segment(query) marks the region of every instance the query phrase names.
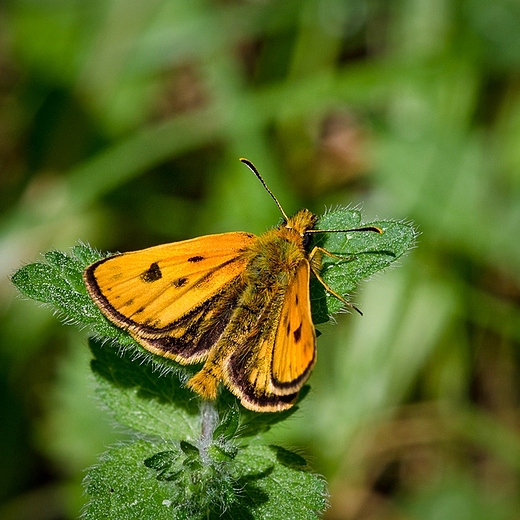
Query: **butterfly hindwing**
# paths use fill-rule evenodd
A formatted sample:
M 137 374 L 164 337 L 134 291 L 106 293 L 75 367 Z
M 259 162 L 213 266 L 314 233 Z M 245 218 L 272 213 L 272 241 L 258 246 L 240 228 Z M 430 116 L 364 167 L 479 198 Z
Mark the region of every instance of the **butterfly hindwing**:
M 278 411 L 289 408 L 294 402 L 299 391 L 308 377 L 315 361 L 315 331 L 311 319 L 309 289 L 310 266 L 307 260 L 302 260 L 294 276 L 289 282 L 285 291 L 281 293 L 274 293 L 269 301 L 265 301 L 263 307 L 265 311 L 257 316 L 257 323 L 250 334 L 240 339 L 240 343 L 224 362 L 224 380 L 230 389 L 253 409 L 260 409 L 264 411 Z
M 316 359 L 316 338 L 315 329 L 312 321 L 309 288 L 310 280 L 310 268 L 308 260 L 303 260 L 297 270 L 296 275 L 289 285 L 284 298 L 274 342 L 271 369 L 272 384 L 274 393 L 281 394 L 288 394 L 299 390 L 308 377 Z

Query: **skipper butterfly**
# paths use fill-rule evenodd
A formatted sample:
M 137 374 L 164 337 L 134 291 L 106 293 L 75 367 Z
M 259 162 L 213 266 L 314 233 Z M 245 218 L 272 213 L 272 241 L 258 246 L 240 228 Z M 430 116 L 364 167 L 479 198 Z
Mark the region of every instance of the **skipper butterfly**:
M 91 298 L 110 321 L 129 332 L 134 339 L 148 351 L 183 364 L 204 363 L 201 369 L 186 384 L 204 399 L 215 399 L 221 382 L 250 410 L 265 412 L 281 411 L 291 407 L 316 362 L 316 333 L 312 322 L 309 286 L 311 273 L 321 282 L 327 291 L 355 310 L 352 305 L 327 285 L 320 275 L 322 255 L 340 258 L 317 245 L 308 251 L 312 233 L 359 231 L 383 232 L 372 226 L 348 230 L 314 230 L 318 217 L 305 208 L 289 218 L 250 160 L 241 159 L 257 177 L 276 203 L 283 217 L 282 224 L 258 236 L 243 231 L 210 235 L 107 257 L 92 264 L 84 271 L 83 278 Z

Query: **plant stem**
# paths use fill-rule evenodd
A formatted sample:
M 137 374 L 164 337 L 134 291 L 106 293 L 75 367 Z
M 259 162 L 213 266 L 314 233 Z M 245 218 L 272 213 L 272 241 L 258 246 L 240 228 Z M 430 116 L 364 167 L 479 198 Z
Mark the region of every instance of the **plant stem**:
M 201 434 L 199 444 L 201 458 L 204 463 L 208 463 L 209 461 L 207 450 L 213 439 L 213 434 L 218 422 L 218 413 L 214 405 L 214 402 L 209 400 L 202 401 L 200 409 L 201 413 Z

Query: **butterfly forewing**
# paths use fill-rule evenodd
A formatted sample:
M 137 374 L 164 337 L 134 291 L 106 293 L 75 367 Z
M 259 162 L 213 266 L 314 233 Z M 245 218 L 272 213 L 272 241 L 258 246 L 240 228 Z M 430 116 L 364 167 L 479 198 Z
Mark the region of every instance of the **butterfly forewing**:
M 185 241 L 153 247 L 139 251 L 121 254 L 98 261 L 86 270 L 84 276 L 89 293 L 109 319 L 141 337 L 155 338 L 162 334 L 173 333 L 178 328 L 178 336 L 184 332 L 183 319 L 191 313 L 200 313 L 200 308 L 208 307 L 208 302 L 239 277 L 247 261 L 241 254 L 256 237 L 247 233 L 226 233 L 219 235 L 211 235 Z

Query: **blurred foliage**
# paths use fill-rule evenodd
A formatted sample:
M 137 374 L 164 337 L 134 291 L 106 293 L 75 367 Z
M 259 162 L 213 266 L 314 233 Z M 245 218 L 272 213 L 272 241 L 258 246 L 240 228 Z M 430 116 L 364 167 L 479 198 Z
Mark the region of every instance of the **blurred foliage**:
M 422 232 L 417 249 L 395 269 L 366 283 L 354 299 L 365 315 L 342 317 L 319 338 L 319 360 L 310 382 L 312 391 L 296 416 L 269 435 L 290 446 L 298 446 L 332 487 L 327 520 L 390 518 L 513 518 L 520 507 L 519 367 L 520 315 L 520 243 L 516 237 L 520 222 L 520 4 L 515 0 L 397 0 L 180 1 L 176 0 L 9 0 L 0 5 L 0 383 L 0 518 L 76 518 L 83 502 L 80 473 L 109 444 L 121 438 L 94 399 L 85 336 L 62 326 L 47 310 L 16 298 L 7 277 L 51 247 L 67 249 L 81 239 L 103 250 L 129 250 L 217 231 L 245 230 L 257 233 L 279 221 L 278 209 L 237 159 L 241 155 L 253 160 L 289 214 L 303 206 L 321 214 L 325 207 L 363 202 L 366 217 L 411 219 Z

